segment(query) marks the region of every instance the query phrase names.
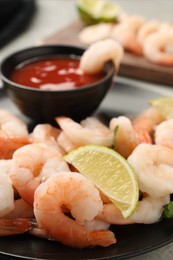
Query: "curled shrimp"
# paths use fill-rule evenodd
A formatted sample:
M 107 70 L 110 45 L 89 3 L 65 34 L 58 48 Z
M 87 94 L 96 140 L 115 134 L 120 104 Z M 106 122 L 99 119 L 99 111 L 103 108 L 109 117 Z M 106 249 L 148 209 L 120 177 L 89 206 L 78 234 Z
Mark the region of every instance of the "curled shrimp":
M 150 107 L 145 110 L 138 116 L 134 119 L 133 119 L 132 123 L 138 139 L 139 143 L 152 143 L 152 135 L 155 128 L 157 124 L 158 124 L 164 120 L 164 118 L 156 108 Z
M 142 47 L 144 43 L 144 42 L 148 36 L 152 34 L 153 33 L 157 32 L 160 28 L 161 24 L 161 22 L 157 20 L 150 20 L 152 21 L 145 22 L 140 28 L 137 34 L 137 40 Z
M 92 44 L 98 41 L 106 39 L 110 37 L 110 34 L 113 27 L 113 24 L 109 23 L 98 23 L 100 24 L 91 25 L 86 27 L 82 29 L 78 36 L 80 41 L 85 44 Z
M 172 49 L 173 43 L 173 29 L 171 28 L 170 30 L 164 29 L 166 30 L 158 30 L 160 31 L 154 33 L 147 37 L 143 45 L 143 52 L 146 58 L 150 61 L 159 65 L 168 66 L 173 66 L 173 47 Z
M 53 149 L 57 150 L 58 151 L 63 155 L 64 155 L 64 152 L 59 145 L 57 141 L 57 139 L 60 133 L 60 130 L 58 128 L 51 126 L 53 125 L 47 124 L 39 124 L 35 126 L 35 127 L 30 135 L 30 140 L 33 142 L 38 142 L 43 143 L 47 145 Z
M 120 22 L 113 26 L 115 27 L 112 29 L 111 36 L 119 42 L 124 48 L 125 49 L 139 55 L 143 54 L 142 53 L 142 49 L 140 45 L 137 40 L 136 36 L 138 31 L 145 21 L 142 17 L 138 16 L 133 16 L 123 15 L 120 20 Z
M 114 63 L 116 73 L 117 73 L 124 54 L 123 47 L 116 41 L 112 39 L 104 39 L 106 40 L 99 41 L 89 46 L 82 56 L 80 62 L 80 69 L 84 71 L 86 73 L 97 73 L 101 71 L 102 71 L 103 67 L 106 62 L 111 61 Z
M 54 150 L 50 148 L 46 145 L 39 143 L 34 143 L 22 147 L 15 152 L 13 156 L 13 163 L 11 169 L 10 176 L 12 180 L 13 185 L 20 195 L 28 204 L 33 205 L 35 189 L 46 179 L 53 174 L 55 174 L 63 170 L 69 170 L 67 163 L 63 159 L 63 158 L 59 152 Z
M 133 127 L 131 121 L 127 117 L 123 116 L 119 116 L 119 117 L 110 119 L 110 123 L 109 126 L 112 131 L 116 131 L 115 136 L 114 147 L 116 151 L 120 153 L 123 157 L 128 158 L 128 157 L 138 144 L 138 141 Z
M 154 145 L 150 144 L 139 144 L 133 151 L 131 155 L 127 159 L 128 161 L 134 169 L 136 173 L 139 185 L 139 189 L 144 193 L 146 193 L 152 197 L 163 197 L 168 195 L 173 192 L 173 160 L 172 162 L 173 154 L 173 150 L 165 146 Z
M 11 159 L 14 152 L 16 150 L 20 147 L 26 144 L 30 143 L 29 138 L 29 136 L 26 124 L 17 117 L 8 111 L 3 109 L 0 109 L 0 159 Z
M 155 129 L 155 142 L 156 144 L 165 146 L 169 147 L 173 149 L 173 119 L 170 119 L 166 120 L 157 125 Z
M 113 132 L 107 127 L 103 124 L 97 119 L 93 117 L 89 117 L 79 123 L 78 123 L 67 117 L 58 117 L 57 116 L 56 121 L 58 123 L 62 130 L 64 132 L 68 139 L 74 146 L 71 145 L 70 147 L 77 147 L 88 144 L 94 144 L 106 146 L 110 147 L 112 145 L 113 141 Z M 69 141 L 68 144 L 69 146 Z
M 111 224 L 121 225 L 134 224 L 136 223 L 141 224 L 151 224 L 160 221 L 163 211 L 163 206 L 170 202 L 170 197 L 169 195 L 162 197 L 156 198 L 146 195 L 145 195 L 143 199 L 139 201 L 136 209 L 134 213 L 127 219 L 125 219 L 117 207 L 111 203 L 109 204 L 104 204 L 103 210 L 96 216 L 99 220 L 107 222 Z
M 49 238 L 56 240 L 68 246 L 81 248 L 93 246 L 108 246 L 116 242 L 114 235 L 110 230 L 98 230 L 88 231 L 84 226 L 85 221 L 92 221 L 101 209 L 102 210 L 103 205 L 97 189 L 90 180 L 78 173 L 74 172 L 63 172 L 56 175 L 54 175 L 48 179 L 37 188 L 35 192 L 34 205 L 34 213 L 39 226 L 47 231 Z M 62 207 L 65 205 L 70 211 L 73 219 L 63 213 Z

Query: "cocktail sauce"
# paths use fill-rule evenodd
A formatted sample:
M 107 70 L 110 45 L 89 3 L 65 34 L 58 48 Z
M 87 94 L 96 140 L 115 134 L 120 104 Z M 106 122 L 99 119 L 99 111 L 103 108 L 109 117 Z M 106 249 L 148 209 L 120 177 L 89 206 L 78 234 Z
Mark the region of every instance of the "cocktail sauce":
M 104 72 L 97 74 L 87 74 L 82 72 L 79 68 L 79 64 L 80 60 L 78 58 L 60 57 L 51 57 L 47 58 L 36 60 L 21 64 L 18 65 L 12 73 L 10 78 L 13 82 L 29 87 L 38 89 L 53 90 L 63 90 L 79 88 L 95 82 L 101 79 L 105 74 Z

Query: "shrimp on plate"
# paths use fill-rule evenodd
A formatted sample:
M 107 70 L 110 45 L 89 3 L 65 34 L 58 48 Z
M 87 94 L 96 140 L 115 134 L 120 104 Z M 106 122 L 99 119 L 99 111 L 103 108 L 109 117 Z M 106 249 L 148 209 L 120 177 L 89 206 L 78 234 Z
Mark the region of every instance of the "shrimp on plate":
M 159 197 L 163 197 L 169 195 L 173 192 L 173 160 L 172 162 L 173 154 L 173 149 L 163 146 L 152 144 L 146 144 L 142 143 L 137 146 L 133 151 L 131 155 L 127 159 L 128 161 L 134 169 L 136 173 L 139 185 L 140 192 L 146 193 L 152 197 L 158 198 Z
M 106 39 L 94 43 L 87 48 L 87 49 L 83 54 L 80 61 L 80 69 L 86 73 L 91 73 L 93 74 L 102 71 L 103 67 L 106 62 L 111 61 L 114 63 L 115 68 L 115 72 L 117 73 L 124 54 L 124 52 L 123 48 L 116 40 L 112 39 Z
M 152 135 L 157 124 L 161 123 L 164 119 L 164 118 L 157 109 L 153 108 L 154 107 L 150 107 L 146 109 L 139 115 L 132 120 L 132 124 L 136 133 L 139 143 L 152 143 Z
M 103 40 L 109 38 L 110 38 L 111 31 L 113 27 L 113 24 L 109 23 L 98 23 L 100 24 L 91 25 L 86 27 L 82 29 L 78 36 L 80 41 L 85 44 L 92 44 L 98 41 Z
M 112 131 L 116 131 L 114 141 L 114 149 L 118 152 L 124 157 L 127 158 L 135 148 L 138 144 L 138 142 L 134 129 L 130 120 L 130 119 L 124 116 L 118 116 L 120 117 L 110 119 L 110 123 L 109 126 Z
M 137 34 L 142 25 L 145 23 L 145 19 L 140 16 L 133 16 L 123 15 L 120 20 L 119 23 L 116 24 L 112 30 L 111 34 L 112 38 L 116 39 L 124 48 L 124 49 L 132 52 L 136 54 L 141 55 L 142 53 L 142 49 L 140 44 L 138 43 L 137 38 Z
M 173 28 L 172 26 L 170 30 L 169 30 L 166 28 L 154 33 L 147 37 L 143 45 L 143 52 L 146 58 L 150 61 L 159 65 L 168 66 L 173 66 Z
M 18 149 L 13 155 L 13 160 L 12 158 L 13 163 L 11 168 L 10 175 L 13 184 L 15 188 L 19 194 L 29 205 L 33 205 L 35 189 L 46 179 L 53 174 L 56 174 L 63 170 L 64 171 L 70 170 L 67 164 L 60 153 L 54 149 L 52 149 L 45 144 L 37 143 L 26 145 Z
M 68 139 L 76 147 L 83 146 L 81 145 L 94 144 L 101 145 L 109 147 L 112 146 L 113 142 L 113 132 L 107 127 L 103 124 L 97 119 L 93 117 L 89 117 L 79 123 L 78 123 L 67 117 L 56 117 L 56 121 L 61 128 L 63 132 Z
M 4 217 L 6 215 L 14 209 L 14 192 L 11 180 L 10 178 L 5 172 L 1 171 L 0 176 L 0 218 Z
M 26 218 L 31 219 L 29 218 L 34 218 L 33 208 L 34 207 L 25 202 L 22 198 L 19 198 L 14 200 L 14 209 L 11 211 L 6 215 L 5 216 L 6 219 L 11 219 L 22 218 Z
M 30 143 L 29 139 L 29 135 L 26 124 L 17 117 L 8 111 L 3 109 L 0 109 L 0 151 L 1 151 L 0 155 L 0 159 L 11 159 L 14 152 L 16 150 L 20 147 L 29 143 Z
M 106 247 L 117 242 L 113 233 L 108 230 L 88 230 L 84 224 L 85 222 L 94 220 L 95 216 L 102 210 L 103 204 L 98 190 L 91 181 L 79 173 L 73 172 L 62 172 L 57 175 L 54 175 L 48 179 L 37 188 L 35 192 L 34 203 L 34 213 L 39 226 L 44 230 L 45 230 L 49 239 L 57 240 L 63 244 L 68 246 L 80 248 L 98 246 L 102 246 Z M 73 218 L 65 214 L 62 209 L 64 206 L 68 208 Z
M 163 211 L 163 206 L 170 202 L 170 197 L 169 195 L 162 197 L 155 198 L 147 195 L 145 195 L 138 203 L 137 207 L 135 211 L 129 218 L 125 219 L 117 207 L 113 204 L 112 203 L 108 204 L 104 204 L 103 209 L 97 216 L 96 218 L 102 221 L 109 222 L 107 223 L 118 225 L 125 225 L 137 223 L 140 224 L 151 224 L 160 221 Z
M 59 151 L 63 156 L 64 154 L 64 152 L 59 145 L 57 141 L 57 139 L 61 131 L 57 128 L 52 126 L 53 125 L 47 124 L 39 124 L 35 126 L 35 127 L 30 135 L 30 140 L 33 142 L 38 142 L 43 143 L 49 146 L 51 147 L 49 148 L 54 148 L 54 149 Z
M 155 142 L 156 144 L 165 146 L 169 147 L 173 149 L 173 120 L 172 118 L 167 120 L 166 120 L 161 123 L 160 124 L 156 126 L 155 131 Z

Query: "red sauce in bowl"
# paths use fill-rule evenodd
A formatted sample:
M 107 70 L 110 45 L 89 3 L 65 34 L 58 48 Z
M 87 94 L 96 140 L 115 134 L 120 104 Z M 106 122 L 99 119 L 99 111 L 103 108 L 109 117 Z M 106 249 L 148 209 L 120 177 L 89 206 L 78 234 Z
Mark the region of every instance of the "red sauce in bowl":
M 51 57 L 43 59 L 28 62 L 28 63 L 19 64 L 12 73 L 10 79 L 14 82 L 28 87 L 47 90 L 63 90 L 79 88 L 95 82 L 99 80 L 105 76 L 105 72 L 97 74 L 87 74 L 82 72 L 79 68 L 79 59 L 75 58 L 59 57 L 56 58 Z

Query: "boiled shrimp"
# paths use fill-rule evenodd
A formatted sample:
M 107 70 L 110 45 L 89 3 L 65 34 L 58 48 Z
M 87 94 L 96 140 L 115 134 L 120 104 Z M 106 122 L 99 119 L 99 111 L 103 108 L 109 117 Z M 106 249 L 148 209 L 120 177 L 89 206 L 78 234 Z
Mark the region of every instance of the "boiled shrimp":
M 11 180 L 7 174 L 5 172 L 1 171 L 0 176 L 0 217 L 4 217 L 6 215 L 14 209 L 14 192 Z
M 132 121 L 133 126 L 137 136 L 139 143 L 152 143 L 152 135 L 155 128 L 157 124 L 158 124 L 164 120 L 164 118 L 157 109 L 156 109 L 152 107 L 145 109 L 139 116 L 135 117 Z
M 98 41 L 106 39 L 110 37 L 111 31 L 113 27 L 113 24 L 109 23 L 98 23 L 100 24 L 91 25 L 84 28 L 80 31 L 79 36 L 78 36 L 80 41 L 85 44 L 92 44 Z
M 85 51 L 80 60 L 80 69 L 86 73 L 97 73 L 103 70 L 104 64 L 109 61 L 113 61 L 115 68 L 115 72 L 117 73 L 124 54 L 123 47 L 116 41 L 112 39 L 104 39 L 106 40 L 99 41 L 90 45 L 86 51 Z
M 30 135 L 30 140 L 33 142 L 38 142 L 43 143 L 49 146 L 49 147 L 54 149 L 58 151 L 63 155 L 64 155 L 64 152 L 59 145 L 57 141 L 57 139 L 60 133 L 60 130 L 58 128 L 51 126 L 53 125 L 47 124 L 39 124 L 35 126 L 35 127 Z
M 161 30 L 152 34 L 146 38 L 146 39 L 143 45 L 143 52 L 146 58 L 150 61 L 159 65 L 168 66 L 173 66 L 173 47 L 172 49 L 173 43 L 173 29 L 169 30 L 165 29 L 167 30 Z
M 6 215 L 5 216 L 6 219 L 10 219 L 23 218 L 27 218 L 29 219 L 34 218 L 33 207 L 27 203 L 21 198 L 14 200 L 14 209 L 11 211 Z
M 142 47 L 147 37 L 153 33 L 157 32 L 160 28 L 161 26 L 161 22 L 157 20 L 150 20 L 152 21 L 145 22 L 141 27 L 138 32 L 136 38 L 137 36 L 137 40 Z
M 34 200 L 34 193 L 36 188 L 46 179 L 53 174 L 57 174 L 60 171 L 65 170 L 69 170 L 67 163 L 63 159 L 63 158 L 59 152 L 54 150 L 50 148 L 46 145 L 39 143 L 33 143 L 20 148 L 14 153 L 13 158 L 13 164 L 12 164 L 10 176 L 12 180 L 13 185 L 20 195 L 28 204 L 32 205 Z
M 119 23 L 113 26 L 115 27 L 112 29 L 111 36 L 119 42 L 124 48 L 124 49 L 132 52 L 136 54 L 142 54 L 142 49 L 140 45 L 137 40 L 136 36 L 138 31 L 145 21 L 142 17 L 138 16 L 131 16 L 126 15 L 122 16 Z
M 139 185 L 139 189 L 144 193 L 146 193 L 152 197 L 157 197 L 155 198 L 167 196 L 173 192 L 173 160 L 172 162 L 173 154 L 173 150 L 165 146 L 154 145 L 150 144 L 139 144 L 133 151 L 131 155 L 127 159 L 128 161 L 134 169 L 136 173 Z
M 34 213 L 39 226 L 47 231 L 49 238 L 56 240 L 67 246 L 82 248 L 93 246 L 108 246 L 117 242 L 113 233 L 108 230 L 100 230 L 88 231 L 84 226 L 85 221 L 90 221 L 94 219 L 98 212 L 102 210 L 103 205 L 97 189 L 90 180 L 78 173 L 74 172 L 63 172 L 58 175 L 54 175 L 48 179 L 37 188 L 35 192 L 34 205 Z M 73 219 L 63 213 L 62 208 L 65 205 L 70 211 Z
M 138 203 L 137 207 L 135 211 L 129 218 L 125 219 L 118 208 L 113 204 L 112 203 L 108 204 L 105 204 L 102 211 L 97 216 L 97 218 L 103 221 L 105 221 L 111 224 L 121 225 L 136 224 L 134 223 L 143 224 L 151 224 L 160 221 L 162 216 L 163 210 L 163 206 L 170 202 L 170 197 L 169 195 L 162 197 L 154 198 L 150 196 L 146 195 L 145 196 L 142 200 L 138 201 Z
M 12 164 L 12 159 L 1 159 L 0 162 L 0 174 L 3 172 L 4 173 L 8 175 L 9 175 Z
M 26 124 L 17 117 L 11 113 L 6 110 L 2 109 L 0 109 L 0 159 L 11 159 L 12 157 L 13 152 L 22 146 L 29 143 L 29 136 Z
M 169 147 L 173 149 L 173 119 L 169 119 L 167 120 L 166 120 L 162 122 L 158 125 L 156 126 L 155 131 L 155 143 L 161 145 Z
M 118 152 L 124 157 L 127 158 L 138 144 L 138 141 L 133 127 L 131 121 L 127 117 L 123 116 L 119 116 L 119 117 L 110 119 L 110 123 L 109 126 L 112 131 L 116 131 L 114 140 L 114 149 Z
M 58 117 L 57 116 L 56 121 L 58 123 L 62 130 L 73 145 L 74 143 L 75 147 L 77 147 L 88 144 L 94 144 L 106 146 L 110 147 L 113 143 L 113 132 L 107 127 L 103 124 L 97 119 L 93 117 L 89 117 L 79 123 L 78 123 L 67 117 Z

